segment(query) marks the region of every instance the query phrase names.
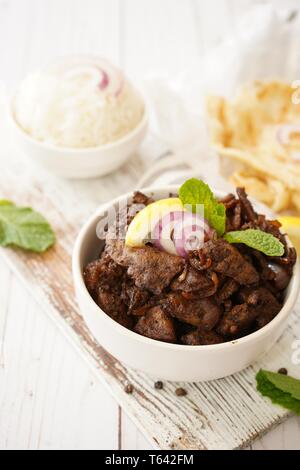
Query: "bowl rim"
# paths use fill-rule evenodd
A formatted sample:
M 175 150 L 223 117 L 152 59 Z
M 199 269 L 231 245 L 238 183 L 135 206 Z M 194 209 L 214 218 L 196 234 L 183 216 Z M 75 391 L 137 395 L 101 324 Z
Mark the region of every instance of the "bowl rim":
M 185 345 L 168 343 L 146 337 L 126 328 L 115 321 L 100 308 L 93 299 L 88 291 L 84 282 L 83 275 L 80 265 L 80 255 L 86 236 L 97 219 L 106 212 L 105 211 L 120 201 L 128 200 L 133 194 L 133 190 L 116 198 L 98 208 L 82 227 L 77 237 L 74 248 L 72 258 L 72 267 L 75 286 L 75 291 L 79 288 L 93 311 L 96 309 L 103 314 L 103 320 L 107 322 L 112 328 L 134 341 L 140 342 L 150 346 L 155 346 L 172 351 L 191 351 L 217 351 L 221 349 L 228 349 L 235 346 L 254 342 L 263 336 L 267 335 L 269 331 L 273 329 L 286 319 L 291 312 L 297 300 L 300 288 L 300 264 L 297 260 L 289 286 L 289 292 L 282 308 L 275 318 L 262 328 L 241 338 L 217 344 L 209 345 Z M 141 188 L 139 191 L 149 194 L 159 192 L 169 192 L 178 191 L 179 185 L 168 185 L 166 186 Z M 224 191 L 213 190 L 214 194 L 221 196 L 228 194 Z M 286 236 L 289 246 L 294 247 L 287 235 Z M 254 200 L 258 205 L 261 204 Z
M 67 155 L 71 155 L 84 153 L 87 157 L 100 151 L 107 151 L 112 150 L 124 144 L 133 139 L 144 130 L 148 126 L 149 118 L 149 113 L 147 101 L 145 97 L 138 87 L 134 83 L 134 87 L 138 92 L 143 102 L 144 108 L 142 117 L 136 126 L 128 133 L 114 142 L 108 143 L 94 147 L 65 147 L 37 140 L 25 131 L 17 121 L 14 114 L 14 101 L 16 96 L 15 92 L 10 98 L 8 104 L 8 117 L 11 124 L 21 137 L 31 144 L 41 149 L 47 150 L 58 153 L 59 152 Z

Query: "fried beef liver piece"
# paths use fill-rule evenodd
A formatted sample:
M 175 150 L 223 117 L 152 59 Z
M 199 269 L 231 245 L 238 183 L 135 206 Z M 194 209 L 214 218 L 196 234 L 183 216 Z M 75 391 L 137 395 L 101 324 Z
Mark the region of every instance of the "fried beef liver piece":
M 102 272 L 103 266 L 103 264 L 100 259 L 98 259 L 94 261 L 89 263 L 85 268 L 83 273 L 85 284 L 89 292 L 93 295 L 97 289 L 99 285 L 99 279 Z
M 237 292 L 240 286 L 234 279 L 230 278 L 228 278 L 224 283 L 218 293 L 218 297 L 221 302 L 225 302 L 227 300 L 236 292 Z
M 189 293 L 196 292 L 199 298 L 203 298 L 208 297 L 216 293 L 217 287 L 216 283 L 213 282 L 212 278 L 205 274 L 195 269 L 191 266 L 187 266 L 183 273 L 176 279 L 172 282 L 171 286 L 171 290 L 176 291 L 181 291 Z
M 184 266 L 184 262 L 182 258 L 165 253 L 151 247 L 147 247 L 139 249 L 127 249 L 127 259 L 129 264 L 128 269 L 128 275 L 132 277 L 139 288 L 144 288 L 156 294 L 160 294 L 165 288 L 169 286 L 173 278 L 183 270 Z
M 215 331 L 205 331 L 198 329 L 186 334 L 181 337 L 181 342 L 186 345 L 209 345 L 218 344 L 224 342 L 224 338 L 216 333 Z
M 173 320 L 159 305 L 148 310 L 145 316 L 141 317 L 135 326 L 134 329 L 135 332 L 147 337 L 160 341 L 174 343 L 177 339 Z
M 256 313 L 257 317 L 256 322 L 259 328 L 261 328 L 267 324 L 278 314 L 282 307 L 281 305 L 272 293 L 267 289 L 263 287 L 253 288 L 247 287 L 242 289 L 239 293 L 240 299 L 248 305 L 250 309 L 254 309 Z
M 132 328 L 132 319 L 127 314 L 127 308 L 121 297 L 122 282 L 123 282 L 125 270 L 117 264 L 105 253 L 103 253 L 100 259 L 88 264 L 84 272 L 84 277 L 87 288 L 101 309 L 112 318 L 119 323 L 128 328 Z
M 239 252 L 237 248 L 222 239 L 217 240 L 213 240 L 205 243 L 204 247 L 200 250 L 199 255 L 200 261 L 202 260 L 207 263 L 210 259 L 210 269 L 218 273 L 220 273 L 232 278 L 241 285 L 249 285 L 259 283 L 259 274 L 251 263 Z
M 212 330 L 216 325 L 221 317 L 222 311 L 221 307 L 216 302 L 213 297 L 200 299 L 202 298 L 194 297 L 189 299 L 185 298 L 181 293 L 172 293 L 167 295 L 166 299 L 162 303 L 164 308 L 171 316 L 176 318 L 182 322 L 195 326 L 200 327 L 207 331 Z
M 251 327 L 255 326 L 260 329 L 271 321 L 279 312 L 281 308 L 281 305 L 269 290 L 263 287 L 254 288 L 248 287 L 243 287 L 239 293 L 239 300 L 244 303 L 234 306 L 230 312 L 224 315 L 217 327 L 217 332 L 224 336 L 230 336 L 234 337 L 240 335 Z
M 83 272 L 85 283 L 89 292 L 93 295 L 96 293 L 99 286 L 114 286 L 122 281 L 124 273 L 124 269 L 116 263 L 113 260 L 110 256 L 105 253 L 103 253 L 100 259 L 94 261 L 88 264 Z
M 184 270 L 185 262 L 181 257 L 168 254 L 157 249 L 151 246 L 146 246 L 142 248 L 134 248 L 126 247 L 122 240 L 109 240 L 106 249 L 108 253 L 116 263 L 127 268 L 127 273 L 134 281 L 135 285 L 141 289 L 146 289 L 155 294 L 161 294 L 164 289 L 169 286 L 172 280 Z
M 97 302 L 100 308 L 108 315 L 120 324 L 128 328 L 132 328 L 132 318 L 127 314 L 127 310 L 126 306 L 121 298 L 120 294 L 117 289 L 110 288 L 110 289 L 99 287 L 98 293 Z
M 256 319 L 258 314 L 256 310 L 250 307 L 245 303 L 244 304 L 236 305 L 232 308 L 230 312 L 226 313 L 221 320 L 216 329 L 217 333 L 225 337 L 236 337 L 249 329 L 254 323 Z
M 150 295 L 148 291 L 140 289 L 130 280 L 126 279 L 123 283 L 122 288 L 122 292 L 121 296 L 123 301 L 128 307 L 128 313 L 135 315 L 135 311 L 136 311 L 142 308 L 146 304 L 149 299 Z

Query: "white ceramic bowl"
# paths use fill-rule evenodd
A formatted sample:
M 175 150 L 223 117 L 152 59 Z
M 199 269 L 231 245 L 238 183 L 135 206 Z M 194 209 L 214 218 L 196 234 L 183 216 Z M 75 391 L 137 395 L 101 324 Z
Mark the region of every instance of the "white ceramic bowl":
M 136 151 L 146 135 L 148 124 L 148 117 L 146 105 L 143 117 L 138 126 L 125 136 L 117 141 L 97 147 L 82 149 L 72 149 L 60 147 L 41 142 L 33 138 L 22 129 L 15 120 L 13 112 L 13 99 L 9 105 L 8 116 L 13 140 L 24 154 L 31 159 L 37 164 L 61 177 L 72 179 L 94 178 L 105 175 L 119 168 Z
M 237 340 L 221 344 L 204 346 L 188 346 L 172 344 L 156 341 L 137 334 L 123 327 L 113 320 L 99 308 L 90 295 L 84 283 L 82 271 L 87 263 L 95 259 L 101 250 L 101 243 L 96 234 L 96 225 L 110 207 L 115 206 L 121 201 L 128 200 L 133 194 L 128 194 L 113 201 L 100 209 L 89 219 L 80 232 L 75 245 L 73 256 L 73 273 L 77 298 L 81 312 L 89 328 L 98 342 L 116 358 L 130 367 L 144 372 L 155 378 L 173 381 L 190 381 L 195 382 L 216 379 L 236 373 L 249 365 L 270 349 L 278 339 L 286 326 L 289 315 L 294 306 L 298 295 L 300 274 L 298 262 L 295 268 L 291 282 L 287 291 L 285 303 L 279 314 L 267 325 L 256 332 Z M 177 186 L 170 186 L 158 189 L 151 188 L 142 190 L 148 195 L 153 195 L 155 199 L 165 198 L 179 190 Z M 218 198 L 225 194 L 216 192 Z

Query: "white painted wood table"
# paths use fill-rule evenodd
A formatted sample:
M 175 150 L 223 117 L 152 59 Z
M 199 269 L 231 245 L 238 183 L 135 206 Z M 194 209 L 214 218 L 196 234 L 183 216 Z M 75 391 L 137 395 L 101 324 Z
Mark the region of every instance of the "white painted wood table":
M 23 76 L 37 66 L 61 54 L 80 53 L 93 53 L 105 55 L 123 67 L 130 75 L 138 78 L 159 72 L 165 75 L 175 74 L 187 67 L 201 54 L 219 41 L 228 30 L 233 28 L 241 12 L 254 2 L 250 0 L 10 0 L 0 0 L 0 80 L 11 90 Z M 21 283 L 2 261 L 0 267 L 0 449 L 147 449 L 151 447 L 114 401 L 104 387 L 95 378 L 81 358 L 32 298 Z M 292 418 L 251 446 L 255 449 L 300 449 L 300 419 Z M 5 157 L 0 150 L 1 165 L 5 164 Z

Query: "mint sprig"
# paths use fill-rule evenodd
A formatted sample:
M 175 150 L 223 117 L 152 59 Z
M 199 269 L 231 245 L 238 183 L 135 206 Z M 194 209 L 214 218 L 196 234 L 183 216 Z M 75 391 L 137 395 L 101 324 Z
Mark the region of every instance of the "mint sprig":
M 42 215 L 30 208 L 18 207 L 11 202 L 6 200 L 0 200 L 0 245 L 5 247 L 9 246 L 16 247 L 39 253 L 45 252 L 49 248 L 55 243 L 55 235 L 51 227 Z
M 184 206 L 189 207 L 194 212 L 199 212 L 199 207 L 204 208 L 204 216 L 212 227 L 217 231 L 218 236 L 224 236 L 225 240 L 232 244 L 237 243 L 244 244 L 263 253 L 268 256 L 277 257 L 283 256 L 285 251 L 285 247 L 279 239 L 270 234 L 258 229 L 249 229 L 241 231 L 235 231 L 229 232 L 224 235 L 226 227 L 226 209 L 224 205 L 218 201 L 208 185 L 202 181 L 195 178 L 186 181 L 181 187 L 179 191 L 179 197 Z
M 277 257 L 283 256 L 285 250 L 284 246 L 279 239 L 275 237 L 271 234 L 265 232 L 258 229 L 248 229 L 243 231 L 235 231 L 229 232 L 225 234 L 224 239 L 230 243 L 241 243 L 246 245 L 263 253 L 268 256 Z
M 220 237 L 225 233 L 226 219 L 226 210 L 224 205 L 217 200 L 208 185 L 202 181 L 195 178 L 193 178 L 186 181 L 181 187 L 179 191 L 179 197 L 183 205 L 191 207 L 193 212 L 197 212 L 197 206 L 203 205 L 204 209 L 204 216 Z
M 264 370 L 260 370 L 256 375 L 257 389 L 262 395 L 271 399 L 272 403 L 279 405 L 293 412 L 298 415 L 300 415 L 300 380 L 296 379 L 292 377 Z

